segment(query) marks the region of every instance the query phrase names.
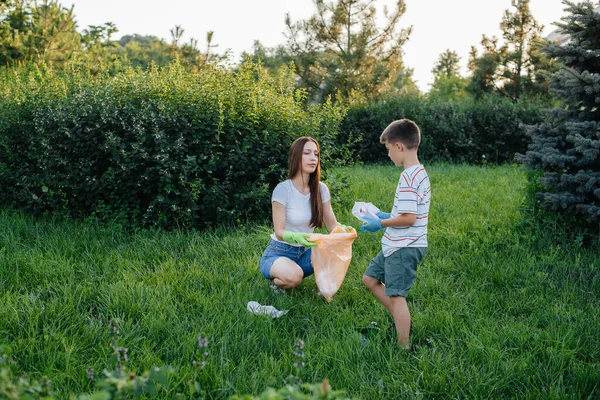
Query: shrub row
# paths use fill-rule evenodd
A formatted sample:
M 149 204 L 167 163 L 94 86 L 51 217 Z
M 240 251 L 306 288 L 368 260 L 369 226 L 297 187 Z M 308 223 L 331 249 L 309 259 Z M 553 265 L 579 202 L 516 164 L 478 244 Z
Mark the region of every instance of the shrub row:
M 258 65 L 247 63 L 234 72 L 215 68 L 207 68 L 195 73 L 187 72 L 177 64 L 145 71 L 129 69 L 114 75 L 92 75 L 74 70 L 58 74 L 44 69 L 13 69 L 0 71 L 0 203 L 32 212 L 115 220 L 142 226 L 195 227 L 269 218 L 271 190 L 286 174 L 289 144 L 302 134 L 315 137 L 321 142 L 324 171 L 334 161 L 385 162 L 388 158 L 378 138 L 389 122 L 401 118 L 414 119 L 423 131 L 423 142 L 419 152 L 423 161 L 445 161 L 475 163 L 512 161 L 515 153 L 527 151 L 528 138 L 519 124 L 536 124 L 542 119 L 542 107 L 528 102 L 515 103 L 496 96 L 477 101 L 446 103 L 415 96 L 405 96 L 369 104 L 355 104 L 348 109 L 327 104 L 305 108 L 302 93 L 294 89 L 293 73 L 288 70 L 276 79 L 266 76 Z
M 388 161 L 387 154 L 379 142 L 380 134 L 390 122 L 402 118 L 414 120 L 420 127 L 422 132 L 422 143 L 420 149 L 420 156 L 423 161 L 447 161 L 465 163 L 500 163 L 513 161 L 515 154 L 526 151 L 529 140 L 521 124 L 535 124 L 542 120 L 542 106 L 536 103 L 524 101 L 516 103 L 497 95 L 478 100 L 467 100 L 459 102 L 444 102 L 437 100 L 429 100 L 421 96 L 404 96 L 386 100 L 371 104 L 362 104 L 351 107 L 341 125 L 339 139 L 340 143 L 351 143 L 353 157 L 367 163 Z
M 302 94 L 293 89 L 293 75 L 288 72 L 275 79 L 267 77 L 256 65 L 246 64 L 234 72 L 209 67 L 197 73 L 187 72 L 176 63 L 166 68 L 143 71 L 130 69 L 113 76 L 92 76 L 76 71 L 59 74 L 46 70 L 5 70 L 0 79 L 0 184 L 2 188 L 0 203 L 36 213 L 52 212 L 77 217 L 95 216 L 102 220 L 115 219 L 139 225 L 169 228 L 176 226 L 195 227 L 263 218 L 269 215 L 271 190 L 286 172 L 289 147 L 294 138 L 304 135 L 314 136 L 330 149 L 342 116 L 341 110 L 328 104 L 305 110 Z

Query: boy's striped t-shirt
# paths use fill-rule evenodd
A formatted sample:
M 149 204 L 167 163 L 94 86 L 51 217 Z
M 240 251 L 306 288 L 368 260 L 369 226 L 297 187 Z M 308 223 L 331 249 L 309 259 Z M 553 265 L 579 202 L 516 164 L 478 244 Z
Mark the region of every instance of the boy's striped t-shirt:
M 382 239 L 382 249 L 384 256 L 388 256 L 401 247 L 427 247 L 427 233 L 428 217 L 431 194 L 431 190 L 429 178 L 423 165 L 416 165 L 404 170 L 401 175 L 399 181 L 396 191 L 391 217 L 406 213 L 411 213 L 416 214 L 416 220 L 414 225 L 406 227 L 387 227 Z

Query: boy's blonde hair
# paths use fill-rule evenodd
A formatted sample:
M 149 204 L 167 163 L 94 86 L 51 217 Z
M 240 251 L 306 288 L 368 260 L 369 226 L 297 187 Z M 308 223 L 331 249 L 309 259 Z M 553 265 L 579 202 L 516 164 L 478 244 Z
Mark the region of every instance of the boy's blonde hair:
M 380 142 L 393 144 L 399 142 L 403 144 L 409 150 L 418 149 L 421 139 L 420 129 L 414 121 L 407 119 L 401 119 L 393 122 L 386 127 L 380 137 Z

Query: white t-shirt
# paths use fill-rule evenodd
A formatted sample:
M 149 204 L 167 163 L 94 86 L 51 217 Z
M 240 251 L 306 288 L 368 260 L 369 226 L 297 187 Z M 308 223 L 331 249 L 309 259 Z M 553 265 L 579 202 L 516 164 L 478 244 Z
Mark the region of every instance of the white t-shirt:
M 301 194 L 294 186 L 291 180 L 289 180 L 279 183 L 273 191 L 272 202 L 277 202 L 281 204 L 285 207 L 285 231 L 295 232 L 312 233 L 315 228 L 310 226 L 310 221 L 312 214 L 310 206 L 310 193 L 306 195 Z M 322 203 L 330 202 L 330 193 L 328 187 L 322 182 L 320 182 L 320 190 Z M 272 239 L 279 241 L 273 232 L 271 236 Z
M 399 248 L 404 247 L 427 247 L 427 235 L 428 217 L 431 195 L 431 190 L 429 178 L 423 165 L 415 165 L 403 171 L 400 177 L 396 191 L 391 217 L 406 213 L 411 213 L 416 214 L 416 221 L 412 226 L 400 227 L 390 227 L 386 228 L 382 240 L 382 251 L 386 257 L 390 255 Z

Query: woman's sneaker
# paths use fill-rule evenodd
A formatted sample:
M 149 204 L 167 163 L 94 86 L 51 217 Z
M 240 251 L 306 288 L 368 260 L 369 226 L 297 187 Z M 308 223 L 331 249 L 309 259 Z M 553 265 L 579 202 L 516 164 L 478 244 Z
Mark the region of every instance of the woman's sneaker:
M 270 282 L 270 287 L 271 291 L 275 294 L 281 294 L 285 292 L 283 288 L 278 287 L 274 282 L 274 279 L 271 279 Z

